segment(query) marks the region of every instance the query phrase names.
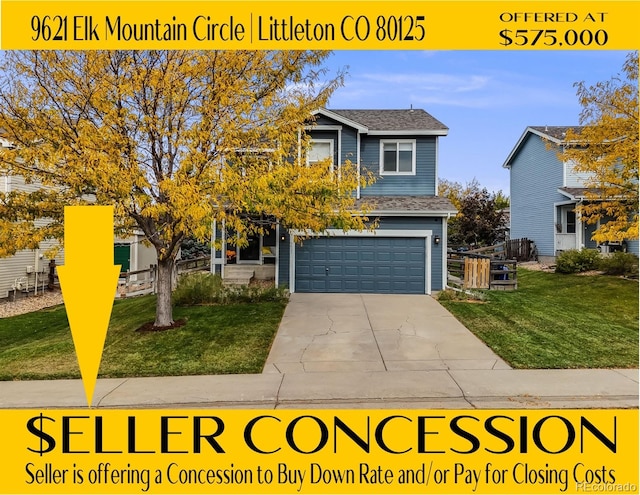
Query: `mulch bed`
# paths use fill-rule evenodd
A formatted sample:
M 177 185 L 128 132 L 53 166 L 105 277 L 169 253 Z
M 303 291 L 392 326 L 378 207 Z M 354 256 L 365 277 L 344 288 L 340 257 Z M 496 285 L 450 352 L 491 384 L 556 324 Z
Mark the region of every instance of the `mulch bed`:
M 172 325 L 164 326 L 160 326 L 158 327 L 154 326 L 154 322 L 148 322 L 144 324 L 135 331 L 137 332 L 146 333 L 163 331 L 182 327 L 187 323 L 186 319 L 175 320 Z

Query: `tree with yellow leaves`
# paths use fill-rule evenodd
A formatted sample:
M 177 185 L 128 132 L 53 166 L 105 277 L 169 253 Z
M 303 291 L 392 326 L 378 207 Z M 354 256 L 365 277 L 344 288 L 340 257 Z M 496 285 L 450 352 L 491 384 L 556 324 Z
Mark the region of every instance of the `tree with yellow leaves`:
M 140 228 L 158 255 L 158 292 L 155 327 L 172 325 L 171 276 L 182 240 L 188 235 L 207 240 L 213 220 L 223 221 L 241 246 L 249 236 L 264 232 L 265 224 L 253 220 L 269 215 L 291 228 L 321 231 L 331 226 L 362 229 L 366 219 L 353 213 L 355 187 L 366 182 L 351 163 L 343 164 L 338 178 L 325 166 L 306 167 L 304 130 L 312 111 L 322 106 L 342 80 L 341 73 L 323 83 L 325 52 L 295 51 L 69 51 L 13 52 L 1 55 L 0 126 L 12 148 L 0 152 L 0 170 L 42 185 L 36 192 L 13 193 L 0 199 L 0 255 L 9 255 L 20 249 L 35 247 L 45 239 L 62 239 L 64 205 L 101 204 L 115 206 L 117 234 L 126 234 Z M 45 217 L 47 223 L 33 221 Z
M 600 221 L 600 226 L 593 235 L 593 239 L 599 242 L 638 239 L 638 158 L 639 136 L 638 79 L 638 52 L 628 53 L 623 69 L 623 74 L 592 86 L 586 86 L 583 82 L 576 85 L 580 103 L 583 109 L 579 119 L 584 128 L 568 131 L 565 139 L 566 147 L 560 158 L 574 162 L 575 170 L 588 173 L 586 201 L 578 206 L 578 211 L 584 220 L 593 224 Z

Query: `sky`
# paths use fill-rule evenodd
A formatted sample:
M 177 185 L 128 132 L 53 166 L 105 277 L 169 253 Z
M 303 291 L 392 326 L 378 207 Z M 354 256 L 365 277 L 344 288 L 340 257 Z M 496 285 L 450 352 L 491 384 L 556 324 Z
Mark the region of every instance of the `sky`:
M 331 96 L 327 109 L 383 109 L 422 108 L 449 127 L 449 135 L 439 139 L 439 177 L 465 184 L 475 178 L 490 191 L 509 193 L 509 173 L 502 165 L 524 131 L 529 125 L 579 125 L 580 108 L 574 83 L 584 81 L 588 86 L 620 74 L 627 52 L 616 51 L 336 51 L 325 62 L 331 73 L 347 68 L 346 83 Z

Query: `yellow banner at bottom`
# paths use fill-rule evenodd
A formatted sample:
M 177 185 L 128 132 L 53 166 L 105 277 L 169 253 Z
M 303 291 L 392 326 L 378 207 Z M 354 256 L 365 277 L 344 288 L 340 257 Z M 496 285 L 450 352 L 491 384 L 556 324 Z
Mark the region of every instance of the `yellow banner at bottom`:
M 0 465 L 1 493 L 442 493 L 638 493 L 638 410 L 367 410 L 363 411 L 161 410 L 11 410 L 2 412 L 3 461 Z

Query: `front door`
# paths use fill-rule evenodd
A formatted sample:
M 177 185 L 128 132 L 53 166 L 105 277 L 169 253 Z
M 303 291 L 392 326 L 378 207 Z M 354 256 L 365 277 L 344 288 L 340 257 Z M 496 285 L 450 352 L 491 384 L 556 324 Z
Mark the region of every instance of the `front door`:
M 572 204 L 559 207 L 559 217 L 558 230 L 556 234 L 556 251 L 562 251 L 576 249 L 577 245 L 577 238 L 576 233 L 577 219 L 575 209 L 575 205 Z
M 255 264 L 259 264 L 260 262 L 261 240 L 260 235 L 256 234 L 248 237 L 248 246 L 238 249 L 238 263 Z

